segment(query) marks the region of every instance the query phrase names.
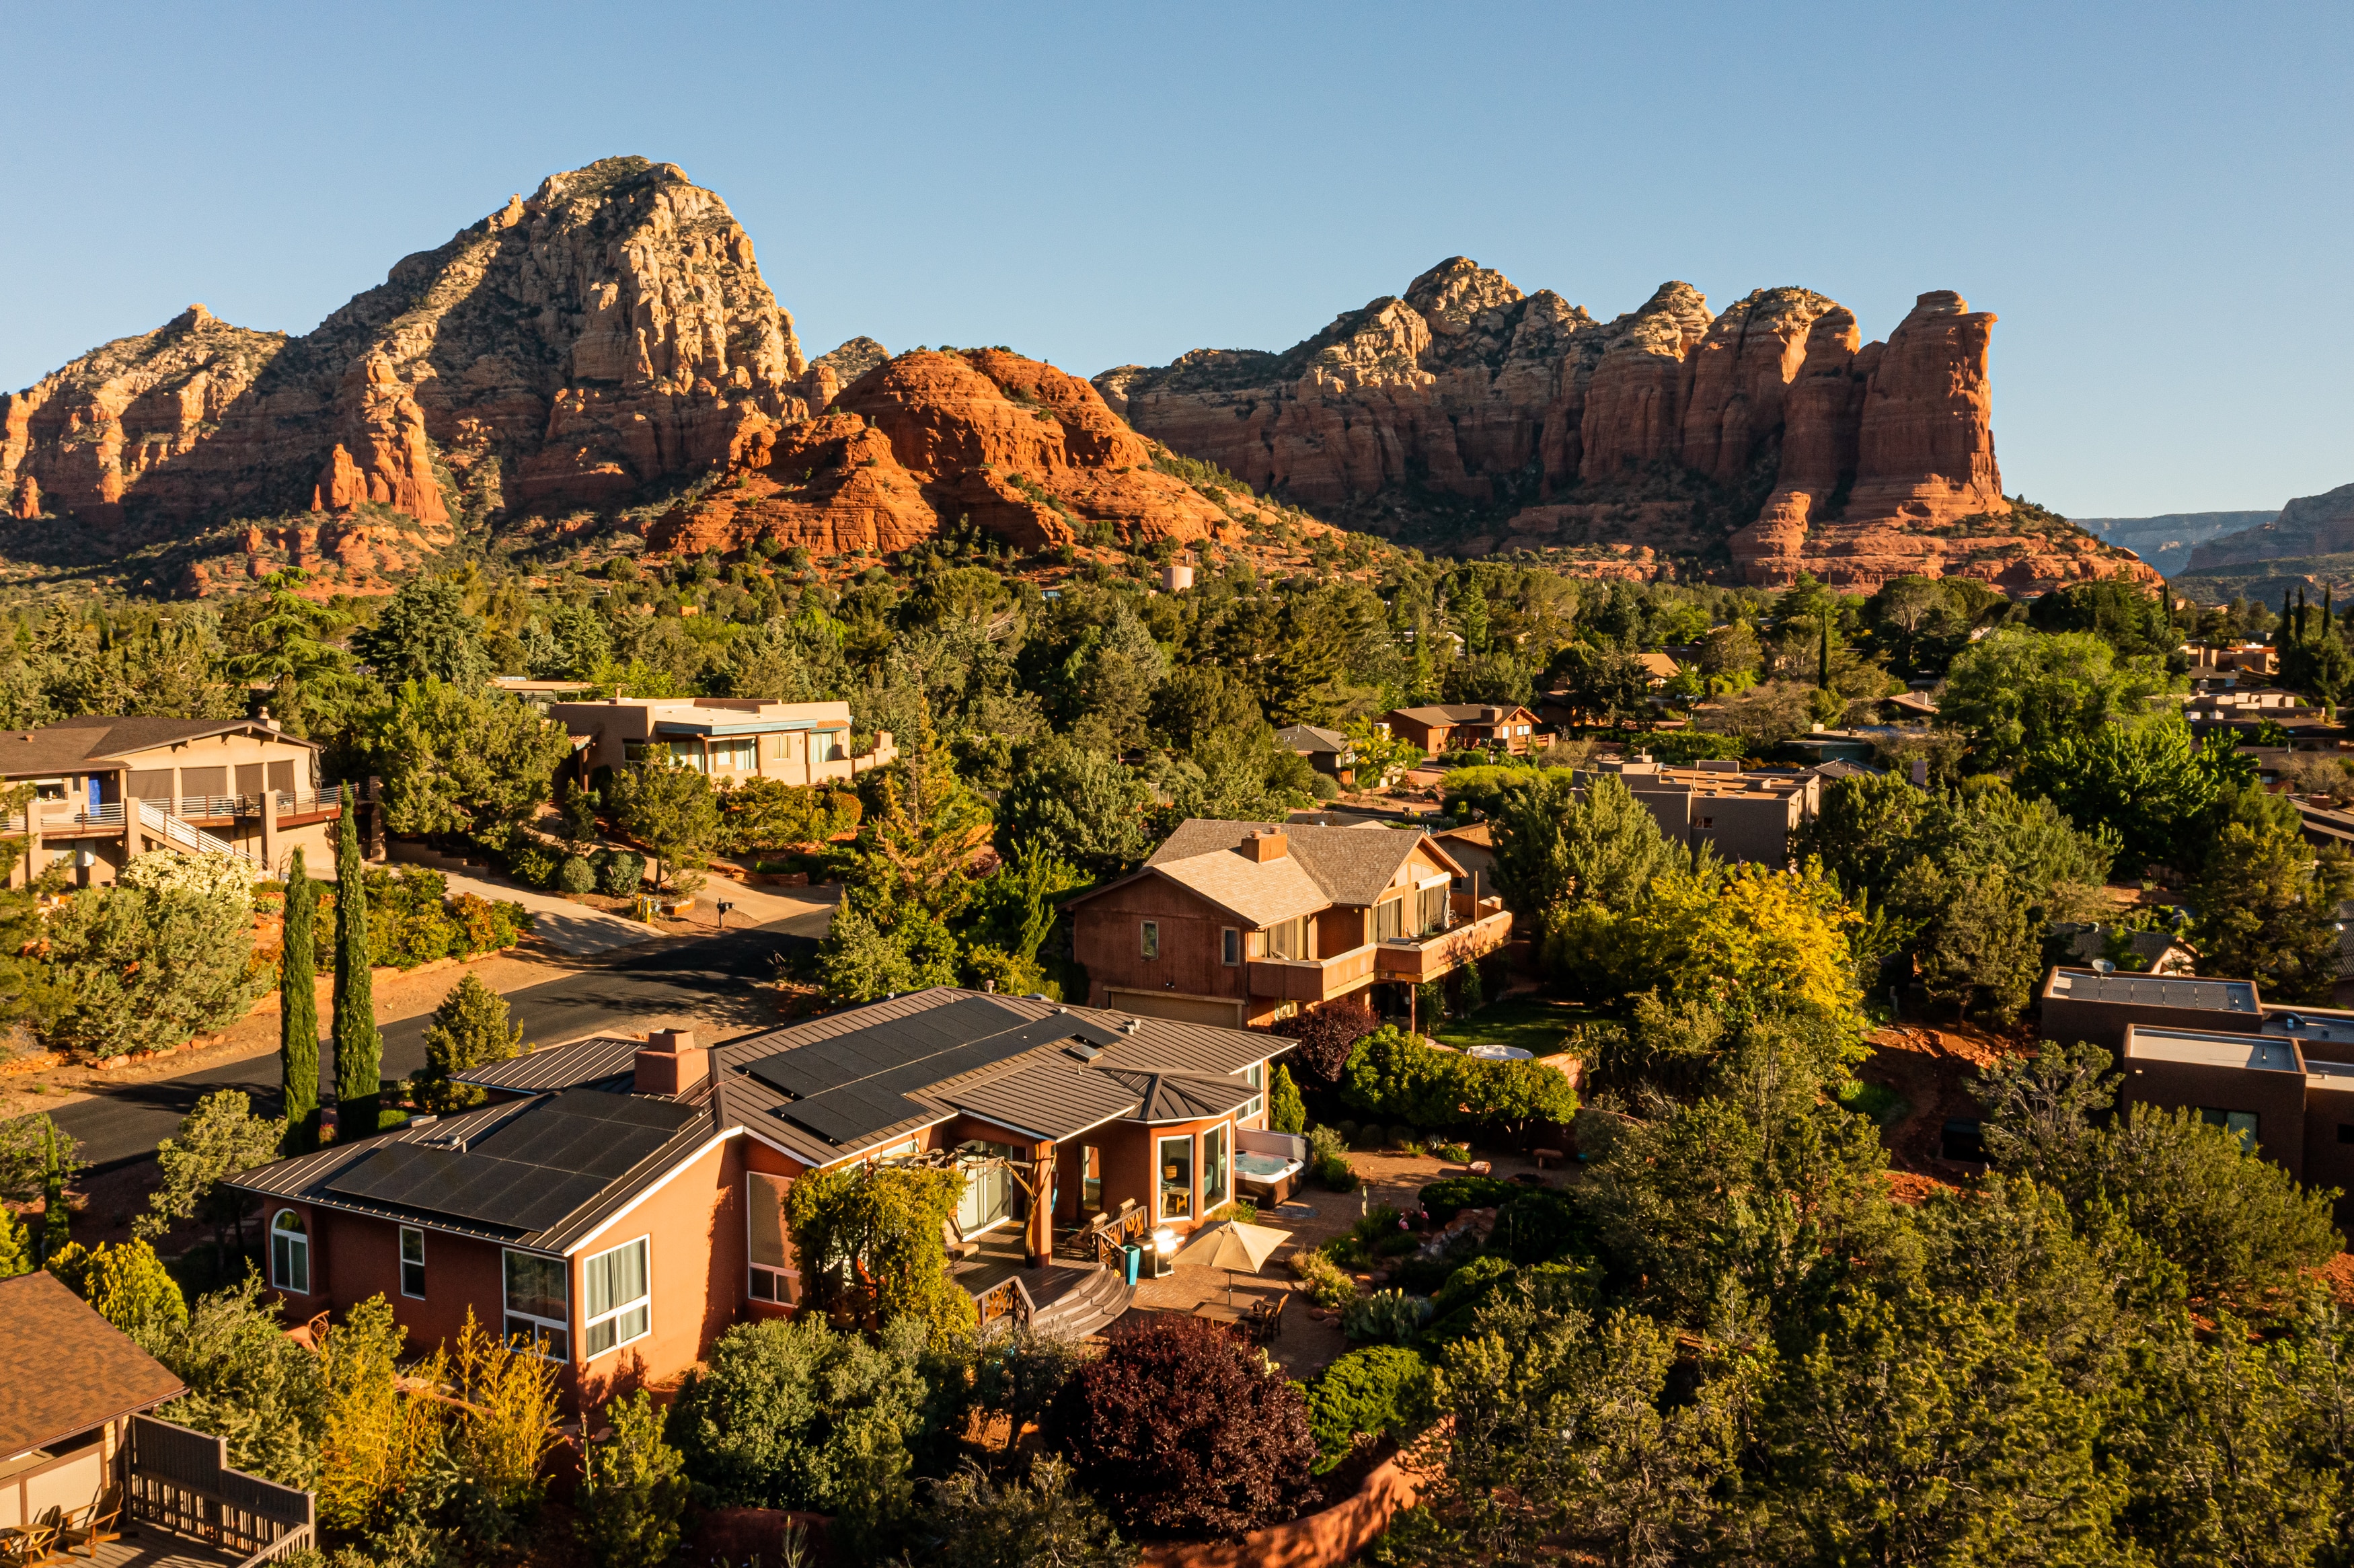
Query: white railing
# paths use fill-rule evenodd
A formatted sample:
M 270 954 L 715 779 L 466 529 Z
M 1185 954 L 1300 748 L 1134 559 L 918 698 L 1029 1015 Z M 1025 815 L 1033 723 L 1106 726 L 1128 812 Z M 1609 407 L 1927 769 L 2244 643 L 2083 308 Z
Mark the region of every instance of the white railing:
M 228 854 L 241 859 L 248 858 L 243 851 L 230 842 L 196 827 L 183 819 L 165 811 L 153 802 L 143 800 L 139 802 L 139 819 L 143 828 L 162 837 L 165 842 L 191 853 Z
M 78 806 L 69 802 L 44 802 L 40 810 L 40 818 L 44 828 L 55 826 L 105 826 L 121 829 L 125 823 L 124 805 L 120 800 L 90 806 Z

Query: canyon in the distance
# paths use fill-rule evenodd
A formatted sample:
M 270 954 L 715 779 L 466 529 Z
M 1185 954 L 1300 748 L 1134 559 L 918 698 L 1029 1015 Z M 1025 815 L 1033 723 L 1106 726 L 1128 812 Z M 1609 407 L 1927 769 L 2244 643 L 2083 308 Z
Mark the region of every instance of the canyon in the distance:
M 1676 282 L 1611 321 L 1456 257 L 1282 353 L 1205 349 L 1158 369 L 1128 365 L 1086 380 L 1005 350 L 888 352 L 866 337 L 809 359 L 726 203 L 672 165 L 620 157 L 554 176 L 435 249 L 415 253 L 307 334 L 249 331 L 196 307 L 154 331 L 104 344 L 0 402 L 0 554 L 104 559 L 164 549 L 196 591 L 294 564 L 354 592 L 379 589 L 462 538 L 523 531 L 546 539 L 624 528 L 661 551 L 801 546 L 821 556 L 899 551 L 955 525 L 979 529 L 1025 553 L 1073 544 L 1235 543 L 1278 507 L 1450 555 L 1532 549 L 1576 572 L 1787 584 L 1802 572 L 1861 589 L 1906 573 L 1972 576 L 2020 593 L 2102 577 L 2156 577 L 2136 556 L 2004 494 L 1994 451 L 1988 357 L 1995 318 L 1948 291 L 1927 292 L 1883 342 L 1866 342 L 1852 313 L 1803 288 L 1765 289 L 1712 315 L 1700 292 Z

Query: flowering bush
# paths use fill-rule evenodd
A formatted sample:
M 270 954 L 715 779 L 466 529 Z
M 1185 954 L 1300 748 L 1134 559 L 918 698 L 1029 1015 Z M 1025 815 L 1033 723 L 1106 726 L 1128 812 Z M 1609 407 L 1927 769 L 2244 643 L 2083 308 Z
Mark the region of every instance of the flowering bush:
M 171 850 L 159 850 L 133 856 L 122 868 L 117 885 L 160 895 L 184 892 L 209 900 L 250 909 L 254 874 L 248 863 L 233 855 L 218 853 L 186 854 Z

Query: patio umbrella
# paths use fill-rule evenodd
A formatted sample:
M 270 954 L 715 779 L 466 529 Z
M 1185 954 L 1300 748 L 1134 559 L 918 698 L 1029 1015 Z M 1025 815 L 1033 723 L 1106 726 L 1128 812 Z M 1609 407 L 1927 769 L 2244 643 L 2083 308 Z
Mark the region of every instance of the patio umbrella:
M 1228 1272 L 1228 1307 L 1232 1306 L 1233 1273 L 1238 1269 L 1257 1273 L 1279 1245 L 1289 1239 L 1292 1232 L 1230 1220 L 1200 1232 L 1172 1261 L 1177 1264 L 1222 1268 Z

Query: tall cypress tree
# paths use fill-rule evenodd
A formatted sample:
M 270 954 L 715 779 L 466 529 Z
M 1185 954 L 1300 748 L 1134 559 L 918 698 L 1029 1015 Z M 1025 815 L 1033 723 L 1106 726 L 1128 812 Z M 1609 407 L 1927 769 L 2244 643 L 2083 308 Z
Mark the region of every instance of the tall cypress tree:
M 381 1039 L 374 1021 L 370 949 L 363 863 L 356 829 L 355 800 L 348 783 L 341 790 L 341 817 L 336 851 L 337 909 L 336 964 L 333 991 L 338 1140 L 370 1136 L 376 1130 L 380 1086 Z
M 1818 689 L 1829 690 L 1828 675 L 1831 637 L 1829 618 L 1826 613 L 1821 625 L 1819 661 Z
M 321 1080 L 318 1021 L 315 996 L 315 935 L 316 885 L 307 877 L 303 850 L 296 847 L 286 890 L 281 990 L 281 1054 L 286 1153 L 303 1153 L 317 1149 Z
M 58 1257 L 70 1243 L 70 1214 L 66 1197 L 68 1163 L 59 1159 L 57 1148 L 57 1133 L 54 1122 L 45 1123 L 44 1215 L 41 1243 L 43 1263 Z

